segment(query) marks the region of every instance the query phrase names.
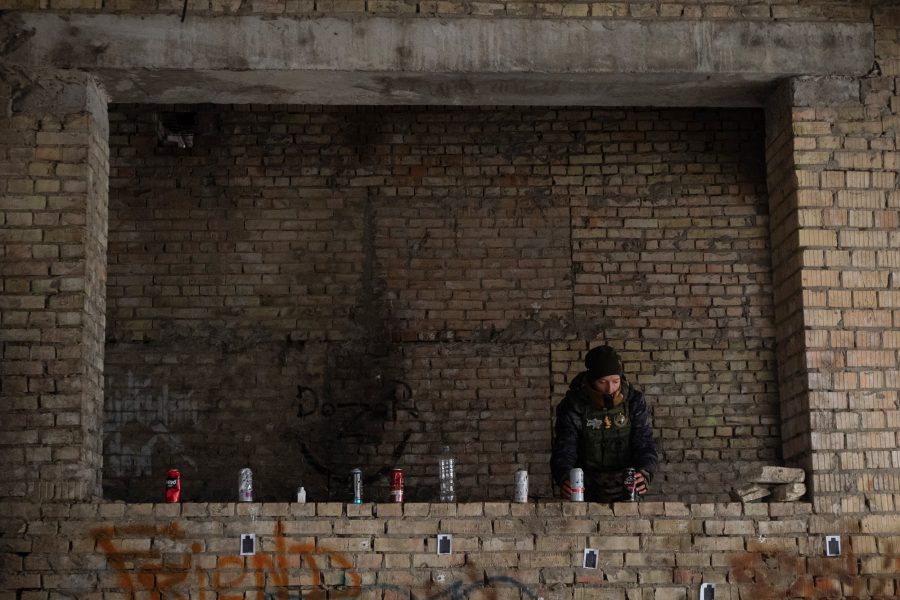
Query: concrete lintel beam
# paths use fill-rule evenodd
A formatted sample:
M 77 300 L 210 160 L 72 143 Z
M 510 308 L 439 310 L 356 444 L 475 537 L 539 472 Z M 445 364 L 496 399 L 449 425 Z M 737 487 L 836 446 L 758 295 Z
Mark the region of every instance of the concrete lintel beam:
M 116 102 L 135 99 L 127 90 L 146 87 L 146 102 L 160 101 L 167 73 L 203 73 L 196 84 L 172 81 L 189 102 L 202 95 L 202 81 L 236 82 L 232 95 L 252 101 L 270 101 L 264 92 L 255 97 L 246 86 L 263 85 L 275 78 L 287 97 L 305 98 L 301 85 L 291 97 L 291 86 L 305 81 L 329 79 L 336 91 L 330 102 L 346 102 L 347 91 L 372 87 L 372 80 L 418 82 L 427 86 L 410 92 L 423 102 L 441 82 L 473 80 L 479 95 L 461 101 L 473 104 L 491 103 L 493 81 L 502 87 L 515 80 L 524 86 L 516 95 L 522 102 L 543 103 L 547 99 L 539 93 L 530 98 L 527 83 L 548 89 L 564 78 L 613 83 L 619 91 L 606 99 L 604 89 L 593 90 L 594 104 L 625 102 L 639 94 L 628 92 L 660 81 L 667 84 L 663 105 L 690 104 L 691 90 L 677 91 L 696 83 L 715 96 L 720 87 L 727 98 L 735 82 L 752 82 L 757 90 L 785 77 L 804 75 L 860 75 L 870 70 L 875 56 L 872 23 L 846 22 L 809 22 L 650 20 L 473 18 L 328 18 L 193 17 L 183 23 L 173 16 L 102 15 L 35 13 L 5 13 L 0 20 L 0 61 L 23 66 L 84 69 L 101 75 Z M 395 94 L 380 95 L 381 101 L 404 101 Z
M 314 71 L 181 71 L 163 70 L 149 73 L 96 72 L 117 102 L 194 103 L 235 103 L 386 105 L 536 105 L 557 106 L 760 107 L 773 87 L 767 80 L 741 77 L 722 77 L 712 81 L 707 76 L 646 74 L 638 78 L 629 75 L 603 74 L 562 75 L 541 73 L 531 74 L 479 74 L 361 73 Z

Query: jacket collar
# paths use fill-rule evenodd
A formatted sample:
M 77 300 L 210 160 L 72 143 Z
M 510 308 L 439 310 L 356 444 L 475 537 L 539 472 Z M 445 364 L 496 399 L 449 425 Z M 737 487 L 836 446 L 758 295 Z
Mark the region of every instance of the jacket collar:
M 617 407 L 623 403 L 628 391 L 627 385 L 623 379 L 619 390 L 613 396 L 610 403 L 609 397 L 595 390 L 589 383 L 587 378 L 583 378 L 581 389 L 587 399 L 595 408 L 608 409 Z

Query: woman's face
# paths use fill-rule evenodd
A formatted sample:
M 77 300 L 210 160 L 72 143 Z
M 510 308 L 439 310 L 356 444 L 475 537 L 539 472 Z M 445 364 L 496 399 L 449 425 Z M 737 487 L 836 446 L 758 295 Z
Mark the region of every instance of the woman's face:
M 598 392 L 613 396 L 618 392 L 621 386 L 621 377 L 618 375 L 611 375 L 596 380 L 591 383 L 592 387 Z

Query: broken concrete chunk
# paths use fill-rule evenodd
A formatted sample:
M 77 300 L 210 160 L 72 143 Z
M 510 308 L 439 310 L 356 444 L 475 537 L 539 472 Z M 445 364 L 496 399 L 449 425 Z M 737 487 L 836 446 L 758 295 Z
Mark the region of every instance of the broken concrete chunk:
M 773 466 L 763 466 L 754 468 L 741 472 L 740 479 L 748 482 L 778 484 L 789 483 L 802 483 L 805 479 L 805 473 L 804 469 Z
M 786 501 L 794 501 L 800 499 L 806 492 L 806 488 L 804 483 L 789 483 L 776 486 L 773 490 L 772 495 L 772 500 L 781 502 Z
M 730 491 L 732 496 L 736 501 L 745 502 L 751 502 L 767 496 L 771 493 L 770 489 L 756 484 L 748 484 L 750 485 L 736 486 Z

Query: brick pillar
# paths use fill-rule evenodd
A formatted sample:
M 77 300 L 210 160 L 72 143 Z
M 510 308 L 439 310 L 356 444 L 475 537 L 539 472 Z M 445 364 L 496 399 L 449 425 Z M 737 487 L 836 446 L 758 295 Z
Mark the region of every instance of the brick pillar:
M 900 441 L 897 430 L 900 423 L 898 353 L 900 346 L 900 228 L 900 196 L 897 171 L 886 167 L 880 111 L 872 110 L 864 89 L 879 89 L 878 82 L 835 78 L 822 80 L 795 79 L 774 94 L 767 108 L 767 153 L 770 195 L 779 370 L 782 397 L 783 445 L 785 462 L 806 468 L 815 510 L 824 513 L 892 512 L 900 507 Z
M 55 500 L 85 500 L 99 494 L 100 486 L 106 259 L 108 167 L 108 125 L 105 94 L 88 75 L 72 72 L 27 73 L 0 68 L 0 336 L 0 472 L 4 473 L 0 499 Z
M 801 253 L 797 223 L 797 198 L 798 194 L 790 87 L 789 83 L 781 86 L 771 97 L 766 107 L 766 148 L 767 178 L 769 197 L 776 341 L 776 351 L 781 409 L 782 452 L 785 464 L 811 470 L 811 454 L 808 381 L 805 351 L 802 272 L 799 267 Z

